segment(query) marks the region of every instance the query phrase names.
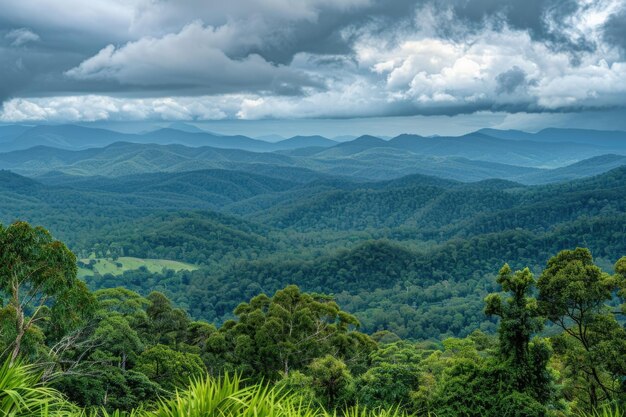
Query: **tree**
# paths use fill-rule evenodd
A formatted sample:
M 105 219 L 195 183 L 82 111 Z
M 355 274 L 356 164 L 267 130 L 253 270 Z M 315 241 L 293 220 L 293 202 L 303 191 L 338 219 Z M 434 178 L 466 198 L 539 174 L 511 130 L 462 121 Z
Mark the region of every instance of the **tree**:
M 125 371 L 117 367 L 105 366 L 93 367 L 88 374 L 75 374 L 63 375 L 53 380 L 53 385 L 67 396 L 70 401 L 85 407 L 105 407 L 108 411 L 119 410 L 131 411 L 130 410 L 152 402 L 165 392 L 156 382 L 150 381 L 146 375 L 130 370 Z
M 130 325 L 126 318 L 119 314 L 113 314 L 101 320 L 94 334 L 94 338 L 99 344 L 99 350 L 103 356 L 109 356 L 122 370 L 126 370 L 129 357 L 133 360 L 144 348 L 143 344 L 137 333 Z
M 296 395 L 304 401 L 312 404 L 317 401 L 316 391 L 313 388 L 313 378 L 299 371 L 294 370 L 285 377 L 276 383 L 276 388 L 290 393 Z
M 150 335 L 156 343 L 162 343 L 176 346 L 186 338 L 186 332 L 190 321 L 186 312 L 180 309 L 172 307 L 171 302 L 165 295 L 159 292 L 154 291 L 147 296 L 149 303 L 146 312 L 149 319 Z
M 186 387 L 193 378 L 198 378 L 205 375 L 206 369 L 201 359 L 197 354 L 180 352 L 163 345 L 157 345 L 141 353 L 137 361 L 137 366 L 133 369 L 142 373 L 152 380 L 160 385 L 165 390 L 172 391 L 178 388 Z
M 604 273 L 594 263 L 589 249 L 578 248 L 574 250 L 565 250 L 550 259 L 538 282 L 540 306 L 548 318 L 564 330 L 564 336 L 555 339 L 555 347 L 563 356 L 575 385 L 585 387 L 588 406 L 596 408 L 602 400 L 612 400 L 618 390 L 620 376 L 626 373 L 626 365 L 623 359 L 615 361 L 615 354 L 619 357 L 626 357 L 626 334 L 606 305 L 616 288 L 616 278 Z M 616 270 L 620 273 L 622 264 L 618 263 Z
M 615 271 L 616 275 L 617 283 L 620 289 L 618 293 L 619 297 L 621 297 L 623 303 L 621 307 L 622 307 L 622 314 L 626 316 L 626 259 L 626 255 L 617 261 L 615 265 Z
M 43 319 L 49 318 L 48 331 L 53 337 L 57 337 L 80 324 L 94 309 L 95 302 L 83 283 L 76 278 L 77 269 L 75 257 L 64 244 L 52 238 L 48 231 L 41 227 L 31 227 L 27 222 L 16 222 L 5 228 L 0 225 L 0 290 L 8 300 L 8 305 L 4 307 L 2 315 L 5 320 L 10 317 L 14 332 L 10 357 L 13 362 L 21 352 L 24 339 Z
M 400 405 L 406 407 L 411 403 L 411 394 L 419 388 L 420 361 L 423 353 L 418 350 L 415 345 L 408 342 L 398 342 L 383 346 L 370 355 L 372 364 L 368 370 L 356 380 L 358 403 L 373 409 L 378 407 L 389 408 Z
M 539 311 L 537 300 L 531 296 L 535 281 L 533 276 L 528 268 L 513 273 L 509 265 L 505 264 L 500 271 L 497 281 L 510 296 L 505 300 L 498 294 L 491 294 L 485 298 L 485 314 L 498 316 L 500 320 L 498 329 L 499 341 L 499 354 L 510 369 L 516 391 L 530 393 L 536 399 L 542 402 L 548 401 L 552 395 L 551 384 L 551 379 L 546 368 L 550 355 L 550 350 L 546 343 L 540 340 L 531 341 L 532 336 L 542 329 L 544 320 Z
M 460 361 L 446 371 L 445 375 L 434 396 L 433 414 L 439 417 L 500 417 L 504 416 L 521 417 L 545 417 L 549 415 L 545 406 L 530 395 L 517 391 L 510 376 L 508 367 L 489 361 Z
M 107 311 L 122 314 L 128 317 L 133 317 L 142 319 L 147 318 L 146 309 L 150 303 L 148 300 L 135 292 L 122 287 L 118 287 L 116 288 L 108 288 L 95 291 L 94 294 L 98 302 L 99 307 Z
M 271 380 L 275 380 L 288 375 L 291 370 L 302 370 L 314 359 L 330 354 L 345 361 L 352 367 L 357 367 L 368 358 L 369 353 L 375 348 L 376 344 L 370 337 L 354 330 L 359 324 L 355 317 L 341 310 L 337 304 L 326 296 L 301 292 L 297 286 L 289 286 L 284 289 L 277 291 L 272 298 L 262 294 L 253 298 L 250 302 L 240 304 L 235 311 L 239 321 L 226 322 L 220 331 L 231 345 L 232 355 L 229 360 L 239 365 L 242 370 Z
M 313 387 L 321 401 L 323 405 L 330 409 L 334 409 L 341 401 L 346 402 L 352 394 L 353 386 L 353 378 L 344 362 L 330 355 L 326 355 L 313 361 L 308 368 L 312 381 Z

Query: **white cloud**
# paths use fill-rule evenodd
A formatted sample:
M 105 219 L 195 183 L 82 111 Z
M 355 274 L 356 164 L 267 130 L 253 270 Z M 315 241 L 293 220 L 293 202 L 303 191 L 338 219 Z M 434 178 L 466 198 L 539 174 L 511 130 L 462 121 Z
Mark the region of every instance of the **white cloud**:
M 0 117 L 4 121 L 33 120 L 185 119 L 206 120 L 225 118 L 259 119 L 270 118 L 350 117 L 419 114 L 454 114 L 484 111 L 534 112 L 555 112 L 624 107 L 626 102 L 626 64 L 619 51 L 604 41 L 602 33 L 605 22 L 624 5 L 624 0 L 580 0 L 581 8 L 559 24 L 550 13 L 545 15 L 548 33 L 567 38 L 571 43 L 588 42 L 593 46 L 576 50 L 556 49 L 527 30 L 511 28 L 497 16 L 487 19 L 482 28 L 464 27 L 449 8 L 441 10 L 426 5 L 391 27 L 384 20 L 372 19 L 364 26 L 346 26 L 340 34 L 352 45 L 353 54 L 296 53 L 290 61 L 279 65 L 262 56 L 270 46 L 277 48 L 290 42 L 288 35 L 298 22 L 317 22 L 322 11 L 350 11 L 365 7 L 374 0 L 242 0 L 238 2 L 211 2 L 208 8 L 204 0 L 175 1 L 171 0 L 114 0 L 110 9 L 100 0 L 84 3 L 67 0 L 76 10 L 62 12 L 74 19 L 94 20 L 96 11 L 108 9 L 101 19 L 120 33 L 122 41 L 98 46 L 100 51 L 65 72 L 67 82 L 108 82 L 139 95 L 144 91 L 163 98 L 131 98 L 95 96 L 28 99 L 15 99 L 6 103 Z M 36 0 L 24 0 L 25 5 L 12 7 L 11 12 L 31 10 Z M 38 0 L 49 6 L 50 0 Z
M 579 54 L 577 63 L 567 51 L 556 52 L 543 43 L 532 39 L 527 32 L 505 28 L 497 31 L 487 28 L 481 32 L 460 41 L 406 35 L 398 41 L 396 47 L 390 49 L 387 43 L 365 37 L 356 44 L 357 58 L 361 64 L 369 66 L 373 73 L 383 77 L 382 82 L 391 97 L 413 103 L 427 111 L 429 103 L 435 109 L 443 103 L 451 103 L 455 111 L 474 111 L 480 109 L 516 108 L 525 107 L 530 110 L 564 110 L 585 107 L 610 107 L 623 104 L 626 93 L 626 81 L 623 62 L 618 62 L 619 56 L 616 51 L 592 51 Z M 499 75 L 514 69 L 525 75 L 524 84 L 507 92 L 498 86 Z
M 65 74 L 76 79 L 116 80 L 121 83 L 145 86 L 188 86 L 194 88 L 202 87 L 212 93 L 253 90 L 262 91 L 279 91 L 311 84 L 305 74 L 285 66 L 271 64 L 255 53 L 238 59 L 230 58 L 226 53 L 243 45 L 248 47 L 262 44 L 262 40 L 254 35 L 249 28 L 228 24 L 218 27 L 206 26 L 197 21 L 184 27 L 180 32 L 166 35 L 158 38 L 146 37 L 119 47 L 109 45 Z
M 89 95 L 87 96 L 73 96 L 49 98 L 25 99 L 21 98 L 9 100 L 3 104 L 0 114 L 0 121 L 5 123 L 31 121 L 68 121 L 72 122 L 87 121 L 110 120 L 218 120 L 228 117 L 225 110 L 235 111 L 237 104 L 241 100 L 236 97 L 225 97 L 221 98 L 207 97 L 195 97 L 139 99 L 123 99 L 104 96 Z
M 18 47 L 30 42 L 35 42 L 40 40 L 40 36 L 30 30 L 26 28 L 20 28 L 9 31 L 5 36 L 5 38 L 11 41 L 12 46 Z

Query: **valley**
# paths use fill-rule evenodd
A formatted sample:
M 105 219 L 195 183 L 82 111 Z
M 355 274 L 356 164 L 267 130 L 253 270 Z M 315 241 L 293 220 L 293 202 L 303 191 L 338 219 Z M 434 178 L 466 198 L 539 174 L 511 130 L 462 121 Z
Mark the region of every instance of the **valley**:
M 611 154 L 593 156 L 584 149 L 597 139 L 607 151 L 626 151 L 620 136 L 612 131 L 585 140 L 584 132 L 542 132 L 532 135 L 521 132 L 489 131 L 460 138 L 418 138 L 402 136 L 386 141 L 368 136 L 334 145 L 317 137 L 326 147 L 305 147 L 287 151 L 251 152 L 249 142 L 232 141 L 232 148 L 116 142 L 101 148 L 74 150 L 40 147 L 0 154 L 1 172 L 0 218 L 7 223 L 17 218 L 45 226 L 82 258 L 100 258 L 89 270 L 82 266 L 78 274 L 94 289 L 124 286 L 145 295 L 157 288 L 196 318 L 218 323 L 229 319 L 238 302 L 262 292 L 271 293 L 293 283 L 305 290 L 332 294 L 342 305 L 357 316 L 366 332 L 389 330 L 404 338 L 420 339 L 467 335 L 477 327 L 494 330 L 495 323 L 482 315 L 482 299 L 494 289 L 494 273 L 504 262 L 538 271 L 551 255 L 565 248 L 589 247 L 599 263 L 610 268 L 626 250 L 626 156 Z M 499 160 L 508 162 L 533 161 L 531 165 L 547 164 L 544 154 L 572 164 L 550 169 L 492 162 L 505 146 L 519 155 L 517 160 L 504 156 Z M 483 142 L 486 146 L 482 161 L 463 158 L 479 154 Z M 187 132 L 180 132 L 180 142 L 189 144 Z M 459 314 L 464 318 L 453 323 L 445 319 Z M 463 151 L 463 142 L 471 143 L 472 153 Z M 294 147 L 308 142 L 293 138 Z M 606 151 L 600 146 L 592 146 L 595 153 Z M 549 145 L 531 141 L 538 137 Z

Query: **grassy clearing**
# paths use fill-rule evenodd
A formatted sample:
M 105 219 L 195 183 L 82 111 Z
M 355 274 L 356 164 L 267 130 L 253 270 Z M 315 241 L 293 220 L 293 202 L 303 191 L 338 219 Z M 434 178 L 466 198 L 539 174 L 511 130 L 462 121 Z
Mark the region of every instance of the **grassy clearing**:
M 145 259 L 130 257 L 121 257 L 115 260 L 108 258 L 82 259 L 81 261 L 86 264 L 91 262 L 94 266 L 90 269 L 79 265 L 78 277 L 83 277 L 93 275 L 95 270 L 101 275 L 109 274 L 116 275 L 122 275 L 125 271 L 136 270 L 144 266 L 149 271 L 155 273 L 161 272 L 164 268 L 176 271 L 186 270 L 190 272 L 199 268 L 194 265 L 176 261 L 161 259 Z

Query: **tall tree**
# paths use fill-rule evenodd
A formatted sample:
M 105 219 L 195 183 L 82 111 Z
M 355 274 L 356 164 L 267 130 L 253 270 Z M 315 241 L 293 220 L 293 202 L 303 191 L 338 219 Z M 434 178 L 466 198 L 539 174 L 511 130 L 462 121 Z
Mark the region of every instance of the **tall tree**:
M 622 314 L 626 316 L 626 255 L 617 261 L 614 268 L 616 274 L 617 284 L 620 289 L 617 296 L 621 297 L 623 303 L 621 307 L 622 309 Z
M 504 359 L 510 369 L 515 387 L 518 391 L 531 393 L 538 400 L 543 402 L 549 400 L 552 394 L 551 389 L 551 379 L 546 369 L 547 363 L 550 357 L 550 351 L 544 341 L 534 340 L 531 344 L 531 338 L 543 328 L 544 318 L 540 315 L 537 300 L 531 296 L 535 283 L 533 275 L 528 268 L 513 272 L 507 263 L 499 272 L 497 281 L 510 296 L 504 301 L 500 294 L 491 294 L 485 298 L 486 305 L 485 310 L 486 315 L 494 315 L 500 317 L 500 322 L 498 330 L 500 357 Z
M 135 370 L 142 373 L 165 389 L 171 392 L 178 388 L 183 388 L 188 385 L 191 380 L 195 378 L 199 378 L 206 374 L 206 369 L 201 359 L 197 354 L 182 352 L 172 349 L 167 346 L 159 344 L 145 351 L 139 356 Z
M 21 351 L 25 336 L 46 318 L 51 318 L 48 324 L 48 330 L 54 337 L 58 337 L 77 325 L 93 310 L 95 302 L 83 283 L 76 278 L 77 269 L 75 257 L 63 243 L 53 239 L 48 231 L 41 227 L 31 227 L 27 222 L 16 222 L 5 228 L 0 225 L 0 290 L 8 300 L 8 305 L 3 308 L 3 317 L 10 317 L 13 324 L 14 335 L 10 356 L 11 360 L 15 360 Z
M 359 325 L 355 317 L 341 310 L 337 304 L 326 296 L 302 293 L 297 286 L 292 285 L 276 292 L 272 299 L 263 294 L 253 298 L 249 303 L 243 303 L 234 310 L 240 321 L 226 322 L 221 331 L 232 345 L 232 361 L 239 364 L 241 368 L 262 377 L 272 379 L 287 376 L 292 369 L 302 369 L 314 359 L 329 354 L 344 360 L 348 366 L 355 367 L 362 361 L 367 361 L 369 353 L 376 347 L 375 342 L 368 336 L 352 330 Z
M 564 336 L 555 340 L 555 346 L 563 355 L 572 377 L 577 380 L 575 385 L 585 387 L 589 406 L 597 407 L 602 400 L 612 400 L 615 396 L 619 380 L 624 375 L 623 360 L 616 360 L 615 354 L 622 351 L 626 335 L 622 326 L 618 323 L 606 304 L 611 299 L 616 288 L 616 278 L 602 271 L 593 261 L 592 255 L 588 249 L 578 248 L 574 250 L 565 250 L 550 259 L 538 282 L 540 306 L 548 318 L 564 330 Z
M 186 337 L 186 333 L 190 320 L 186 312 L 181 309 L 173 308 L 170 301 L 166 296 L 159 292 L 153 291 L 147 297 L 149 304 L 146 311 L 149 321 L 150 335 L 156 343 L 178 346 L 178 344 L 184 341 Z

